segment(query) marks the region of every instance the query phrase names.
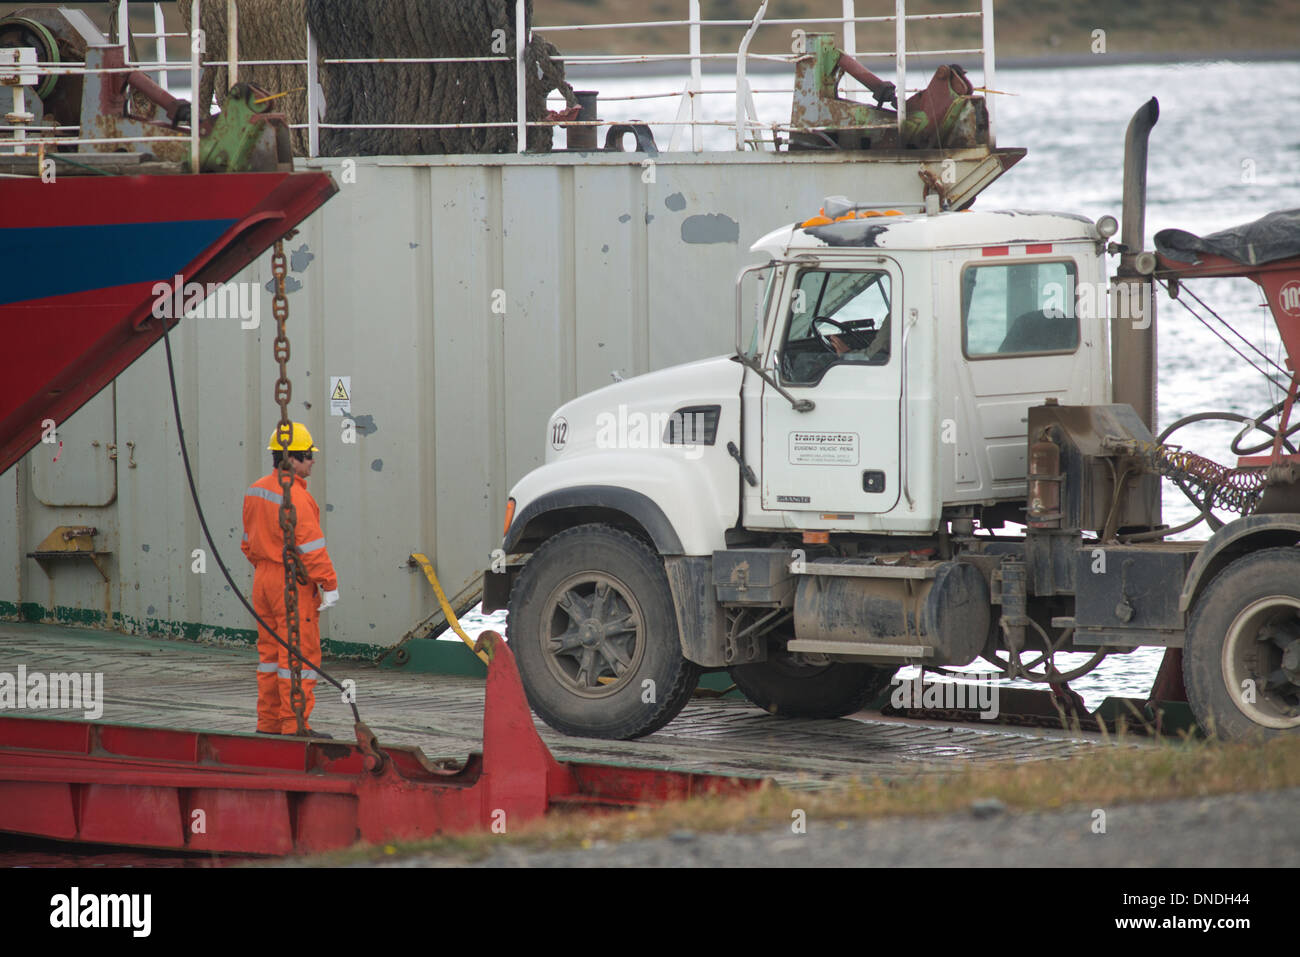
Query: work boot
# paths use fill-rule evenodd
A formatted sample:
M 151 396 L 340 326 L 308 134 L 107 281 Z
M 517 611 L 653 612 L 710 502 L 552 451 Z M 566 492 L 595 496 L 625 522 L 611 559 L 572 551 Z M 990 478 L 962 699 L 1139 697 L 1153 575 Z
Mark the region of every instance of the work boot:
M 276 731 L 265 731 L 260 729 L 256 729 L 255 732 L 256 734 L 271 735 L 278 735 L 282 732 Z
M 333 735 L 310 728 L 304 732 L 303 737 L 323 739 L 333 739 Z

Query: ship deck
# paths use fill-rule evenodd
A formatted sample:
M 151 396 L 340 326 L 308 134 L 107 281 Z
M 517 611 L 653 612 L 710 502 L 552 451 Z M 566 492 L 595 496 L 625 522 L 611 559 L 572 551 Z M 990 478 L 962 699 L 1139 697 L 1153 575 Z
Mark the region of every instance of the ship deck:
M 567 738 L 536 722 L 542 737 L 558 759 L 768 777 L 785 786 L 816 789 L 851 779 L 888 778 L 949 770 L 972 764 L 1064 758 L 1106 746 L 1145 747 L 1149 741 L 1129 738 L 1120 744 L 1099 735 L 1032 728 L 1007 729 L 884 717 L 870 711 L 833 721 L 778 719 L 736 698 L 696 698 L 662 731 L 634 742 Z M 253 731 L 256 704 L 255 653 L 251 648 L 221 647 L 41 624 L 0 622 L 0 671 L 93 672 L 103 673 L 103 712 L 98 721 L 232 732 Z M 481 748 L 484 683 L 479 679 L 384 670 L 366 662 L 325 661 L 326 669 L 337 678 L 354 678 L 360 714 L 384 744 L 419 746 L 432 758 L 460 758 Z M 339 738 L 352 739 L 351 713 L 333 688 L 320 681 L 312 725 Z M 12 714 L 82 719 L 80 709 L 8 712 Z

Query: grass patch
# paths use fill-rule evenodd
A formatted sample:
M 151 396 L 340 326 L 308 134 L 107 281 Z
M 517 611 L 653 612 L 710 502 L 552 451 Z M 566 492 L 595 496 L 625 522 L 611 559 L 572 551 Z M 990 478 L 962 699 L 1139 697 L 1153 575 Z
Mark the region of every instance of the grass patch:
M 694 799 L 660 807 L 598 814 L 558 812 L 537 821 L 511 827 L 507 834 L 470 834 L 424 841 L 365 847 L 299 860 L 298 864 L 325 866 L 371 863 L 421 856 L 477 861 L 504 844 L 523 850 L 588 848 L 595 844 L 664 837 L 678 831 L 743 833 L 790 825 L 794 810 L 803 810 L 809 820 L 842 822 L 896 816 L 931 816 L 966 811 L 975 800 L 995 798 L 1012 811 L 1045 811 L 1076 805 L 1098 806 L 1300 787 L 1300 738 L 1291 737 L 1258 744 L 1209 742 L 1191 739 L 1145 747 L 1125 747 L 1123 740 L 1088 754 L 1064 759 L 985 765 L 948 772 L 922 771 L 912 776 L 846 781 L 821 791 L 807 791 L 771 786 L 741 797 Z

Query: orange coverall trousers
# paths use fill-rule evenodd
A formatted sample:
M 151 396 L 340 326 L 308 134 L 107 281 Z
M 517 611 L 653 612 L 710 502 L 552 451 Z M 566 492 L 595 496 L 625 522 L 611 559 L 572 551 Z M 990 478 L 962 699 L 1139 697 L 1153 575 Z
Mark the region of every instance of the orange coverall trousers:
M 290 658 L 289 651 L 258 624 L 258 685 L 257 730 L 261 732 L 297 734 L 297 722 L 292 708 Z M 304 730 L 310 729 L 307 722 L 315 703 L 314 689 L 321 655 L 318 610 L 320 599 L 317 585 L 298 585 L 298 618 L 302 652 L 308 663 L 301 664 L 304 699 Z M 281 563 L 258 561 L 254 567 L 253 604 L 258 615 L 269 624 L 282 639 L 289 641 L 284 590 L 284 567 Z

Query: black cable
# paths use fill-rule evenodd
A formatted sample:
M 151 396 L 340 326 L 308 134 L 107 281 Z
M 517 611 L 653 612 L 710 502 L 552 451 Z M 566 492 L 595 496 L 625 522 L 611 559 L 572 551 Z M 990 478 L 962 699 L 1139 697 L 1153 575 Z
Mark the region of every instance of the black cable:
M 344 701 L 350 705 L 356 724 L 362 723 L 355 701 L 347 701 L 347 689 L 319 666 L 312 662 L 278 635 L 258 614 L 237 585 L 221 557 L 208 527 L 199 499 L 184 436 L 175 377 L 173 359 L 169 336 L 167 319 L 161 319 L 163 328 L 161 337 L 164 342 L 172 401 L 178 435 L 178 440 L 191 495 L 202 530 L 220 570 L 235 595 L 261 626 L 283 647 L 298 660 L 345 694 Z
M 1202 316 L 1184 302 L 1179 297 L 1173 297 L 1178 303 L 1199 321 L 1212 333 L 1217 337 L 1232 351 L 1279 389 L 1284 391 L 1288 388 L 1275 379 L 1266 371 L 1258 366 L 1247 356 L 1243 353 L 1221 333 L 1216 329 Z M 1266 361 L 1276 366 L 1271 357 L 1265 356 Z M 1232 327 L 1225 322 L 1223 324 L 1231 330 Z M 1232 330 L 1236 335 L 1241 336 L 1234 330 Z M 1282 370 L 1285 374 L 1289 374 Z
M 1185 291 L 1203 308 L 1243 342 L 1257 353 L 1263 360 L 1271 365 L 1284 376 L 1290 377 L 1290 372 L 1275 361 L 1266 353 L 1236 329 L 1213 309 L 1208 306 L 1190 287 Z

